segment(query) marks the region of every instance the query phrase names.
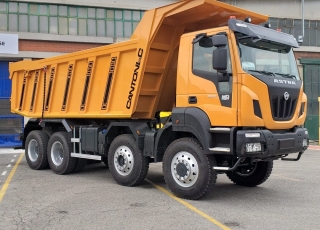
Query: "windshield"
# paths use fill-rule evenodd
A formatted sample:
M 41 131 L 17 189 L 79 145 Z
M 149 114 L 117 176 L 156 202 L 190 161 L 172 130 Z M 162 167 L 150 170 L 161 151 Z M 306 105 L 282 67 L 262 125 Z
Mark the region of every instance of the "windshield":
M 290 46 L 269 41 L 261 39 L 257 37 L 242 36 L 241 33 L 237 35 L 239 51 L 243 70 L 251 74 L 255 73 L 274 76 L 279 77 L 295 79 L 299 79 L 298 71 L 292 48 Z

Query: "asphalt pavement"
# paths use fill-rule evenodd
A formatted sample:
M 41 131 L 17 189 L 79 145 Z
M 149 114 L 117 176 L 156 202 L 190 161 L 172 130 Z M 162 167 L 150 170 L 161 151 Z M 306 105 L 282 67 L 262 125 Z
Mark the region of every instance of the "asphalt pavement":
M 0 230 L 17 229 L 141 229 L 257 229 L 261 230 L 266 229 L 320 229 L 320 166 L 320 148 L 306 151 L 300 161 L 294 162 L 275 161 L 272 176 L 263 184 L 254 188 L 242 187 L 232 184 L 225 175 L 219 175 L 216 186 L 207 197 L 198 201 L 193 201 L 177 199 L 170 193 L 164 193 L 161 188 L 168 190 L 163 178 L 161 163 L 151 164 L 147 179 L 142 185 L 135 187 L 125 187 L 118 185 L 114 182 L 108 169 L 101 163 L 89 165 L 80 173 L 61 176 L 54 174 L 50 169 L 38 171 L 30 169 L 21 151 L 0 151 Z

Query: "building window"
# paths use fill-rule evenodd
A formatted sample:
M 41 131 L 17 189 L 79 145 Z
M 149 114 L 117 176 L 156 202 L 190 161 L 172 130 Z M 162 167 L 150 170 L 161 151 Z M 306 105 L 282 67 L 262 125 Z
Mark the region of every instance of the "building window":
M 84 36 L 114 37 L 129 38 L 133 32 L 143 15 L 144 11 L 134 10 L 127 10 L 104 8 L 99 8 L 76 6 L 31 3 L 15 2 L 0 2 L 0 31 L 23 32 L 69 35 Z
M 282 32 L 286 33 L 291 34 L 297 39 L 303 33 L 302 26 L 302 20 L 300 19 L 278 18 L 270 18 L 269 20 L 272 29 L 281 29 Z M 305 20 L 304 24 L 305 30 L 305 35 L 303 41 L 302 46 L 320 46 L 320 21 L 314 20 Z

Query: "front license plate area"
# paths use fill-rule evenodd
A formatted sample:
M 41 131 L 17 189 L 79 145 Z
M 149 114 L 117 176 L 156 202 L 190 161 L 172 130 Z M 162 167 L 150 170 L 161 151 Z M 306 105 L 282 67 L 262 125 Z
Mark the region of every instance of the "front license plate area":
M 287 149 L 294 148 L 295 140 L 294 138 L 289 138 L 291 139 L 285 139 L 279 140 L 279 149 L 282 150 Z

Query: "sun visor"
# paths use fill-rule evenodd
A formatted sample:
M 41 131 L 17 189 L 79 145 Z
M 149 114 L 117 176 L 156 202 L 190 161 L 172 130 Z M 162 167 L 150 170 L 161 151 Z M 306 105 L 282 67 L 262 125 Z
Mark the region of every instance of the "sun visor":
M 257 36 L 263 39 L 268 40 L 282 44 L 285 44 L 298 49 L 299 45 L 296 40 L 292 35 L 284 33 L 268 28 L 252 24 L 237 20 L 233 19 L 228 20 L 228 25 L 231 30 L 244 34 L 248 36 Z

